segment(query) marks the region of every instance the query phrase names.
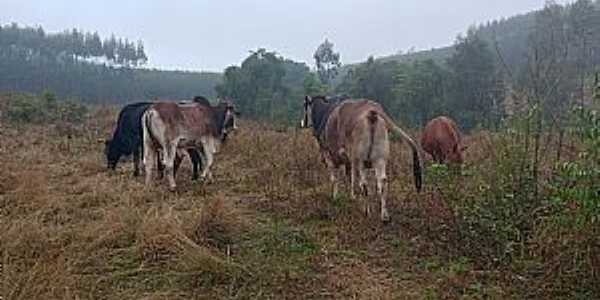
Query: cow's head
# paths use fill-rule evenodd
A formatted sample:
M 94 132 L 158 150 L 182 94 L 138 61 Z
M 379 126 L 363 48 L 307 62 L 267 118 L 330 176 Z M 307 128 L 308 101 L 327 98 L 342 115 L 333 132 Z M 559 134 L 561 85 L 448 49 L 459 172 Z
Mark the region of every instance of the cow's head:
M 464 161 L 464 152 L 467 148 L 467 146 L 459 145 L 460 144 L 455 144 L 452 148 L 447 155 L 447 159 L 448 161 L 453 163 L 462 164 Z
M 303 113 L 304 111 L 303 116 L 300 125 L 301 128 L 308 128 L 312 127 L 312 105 L 313 101 L 312 97 L 308 96 L 306 96 L 304 100 L 303 109 L 304 107 Z
M 107 168 L 112 169 L 114 170 L 120 158 L 120 155 L 119 151 L 117 151 L 116 147 L 112 147 L 112 139 L 108 139 L 104 141 L 104 153 L 106 158 L 107 164 Z

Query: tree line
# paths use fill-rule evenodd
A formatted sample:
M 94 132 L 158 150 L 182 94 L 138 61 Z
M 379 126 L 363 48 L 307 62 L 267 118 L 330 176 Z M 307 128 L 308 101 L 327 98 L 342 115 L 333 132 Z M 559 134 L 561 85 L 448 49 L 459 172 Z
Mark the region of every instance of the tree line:
M 562 6 L 549 1 L 543 10 L 473 27 L 458 37 L 452 47 L 379 59 L 370 58 L 363 64 L 342 66 L 340 53 L 336 52 L 331 41 L 325 40 L 314 52 L 315 71 L 304 63 L 292 61 L 273 51 L 262 49 L 253 50 L 240 65 L 227 68 L 222 74 L 150 70 L 138 68 L 148 60 L 142 41 L 135 43 L 113 36 L 103 39 L 99 34 L 73 30 L 48 35 L 42 28 L 19 27 L 16 23 L 0 27 L 0 90 L 36 92 L 52 90 L 60 97 L 76 97 L 88 102 L 121 102 L 159 98 L 189 98 L 195 95 L 228 97 L 236 100 L 248 118 L 293 123 L 301 113 L 301 99 L 307 94 L 343 94 L 354 97 L 370 98 L 380 102 L 393 117 L 406 125 L 419 127 L 436 115 L 444 114 L 456 119 L 462 128 L 495 127 L 508 115 L 520 112 L 525 104 L 544 103 L 543 116 L 557 123 L 564 122 L 561 113 L 574 104 L 584 105 L 590 97 L 590 79 L 600 63 L 600 1 L 581 0 Z
M 40 93 L 45 90 L 52 90 L 61 98 L 77 98 L 89 103 L 110 102 L 125 102 L 155 98 L 189 98 L 199 94 L 215 97 L 214 87 L 220 80 L 220 73 L 177 72 L 143 69 L 139 68 L 147 63 L 148 59 L 142 40 L 135 42 L 112 35 L 104 39 L 97 33 L 86 32 L 75 29 L 58 33 L 47 33 L 40 27 L 21 27 L 13 23 L 0 27 L 0 86 L 0 91 L 14 91 Z
M 585 105 L 590 99 L 590 81 L 600 64 L 600 1 L 580 0 L 564 6 L 549 1 L 544 9 L 532 13 L 472 27 L 464 34 L 458 36 L 453 46 L 440 52 L 428 51 L 423 55 L 408 53 L 405 59 L 376 59 L 372 57 L 362 64 L 341 67 L 341 54 L 334 51 L 334 44 L 326 39 L 315 51 L 316 70 L 312 71 L 305 64 L 292 62 L 274 52 L 263 49 L 254 52 L 239 66 L 232 66 L 225 71 L 223 83 L 216 89 L 219 95 L 240 99 L 240 104 L 252 118 L 263 119 L 295 120 L 300 113 L 302 94 L 344 94 L 348 96 L 373 99 L 380 102 L 393 117 L 407 125 L 418 127 L 423 126 L 427 120 L 441 114 L 448 115 L 457 120 L 460 126 L 468 130 L 476 127 L 495 128 L 509 115 L 520 112 L 526 104 L 544 103 L 544 119 L 559 120 L 561 114 L 574 104 Z

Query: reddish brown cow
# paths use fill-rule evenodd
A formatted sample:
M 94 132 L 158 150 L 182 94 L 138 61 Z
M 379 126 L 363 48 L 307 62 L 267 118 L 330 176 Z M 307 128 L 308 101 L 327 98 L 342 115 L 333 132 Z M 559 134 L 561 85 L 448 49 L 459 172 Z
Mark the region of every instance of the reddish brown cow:
M 421 165 L 417 145 L 404 131 L 395 125 L 378 103 L 370 100 L 346 100 L 339 103 L 330 103 L 323 97 L 305 97 L 305 111 L 304 118 L 301 123 L 302 127 L 312 127 L 314 135 L 319 142 L 321 155 L 329 169 L 333 188 L 333 198 L 337 193 L 337 169 L 344 166 L 351 179 L 350 186 L 351 196 L 354 197 L 354 187 L 357 175 L 359 182 L 359 186 L 364 194 L 367 195 L 367 169 L 375 169 L 377 193 L 380 198 L 381 206 L 381 221 L 389 221 L 389 214 L 386 207 L 387 180 L 386 169 L 390 148 L 388 130 L 390 129 L 396 132 L 406 141 L 413 151 L 413 168 L 417 190 L 421 189 Z M 364 205 L 366 215 L 370 213 L 370 205 L 366 201 Z
M 454 121 L 449 118 L 444 116 L 440 116 L 428 122 L 423 132 L 421 139 L 421 145 L 424 150 L 432 156 L 434 161 L 441 164 L 448 162 L 462 164 L 464 160 L 463 152 L 466 148 L 461 143 L 461 135 Z
M 176 185 L 172 170 L 174 166 L 175 157 L 178 149 L 198 149 L 202 154 L 202 167 L 201 178 L 210 177 L 210 168 L 213 162 L 213 156 L 227 135 L 228 131 L 235 129 L 235 113 L 232 103 L 225 101 L 214 107 L 197 103 L 179 104 L 171 102 L 162 102 L 156 103 L 146 110 L 142 118 L 144 146 L 144 163 L 146 170 L 146 185 L 150 185 L 154 168 L 155 156 L 159 149 L 162 150 L 162 160 L 166 172 L 170 190 L 175 190 Z

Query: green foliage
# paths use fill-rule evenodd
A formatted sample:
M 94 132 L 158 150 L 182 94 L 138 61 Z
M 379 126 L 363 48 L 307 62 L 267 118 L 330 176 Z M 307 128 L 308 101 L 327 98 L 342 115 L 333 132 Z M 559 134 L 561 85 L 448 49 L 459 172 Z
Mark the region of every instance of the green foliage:
M 397 100 L 392 106 L 392 111 L 397 112 L 400 119 L 409 121 L 415 125 L 423 125 L 429 120 L 435 117 L 443 114 L 448 116 L 449 112 L 446 101 L 446 93 L 449 83 L 447 83 L 450 73 L 432 60 L 416 61 L 412 63 L 407 63 L 399 64 L 394 75 L 394 80 L 393 93 Z
M 307 95 L 324 95 L 328 93 L 328 86 L 322 84 L 317 75 L 313 73 L 308 73 L 305 78 L 303 84 L 304 90 L 304 94 Z
M 341 66 L 340 58 L 340 54 L 333 50 L 334 44 L 326 39 L 322 44 L 318 47 L 313 56 L 314 57 L 319 77 L 322 83 L 326 85 L 330 85 L 337 75 Z
M 466 34 L 458 37 L 454 46 L 418 52 L 409 52 L 366 62 L 361 64 L 346 66 L 339 71 L 342 76 L 335 90 L 357 97 L 370 97 L 384 104 L 389 113 L 416 126 L 439 114 L 447 114 L 456 120 L 462 129 L 470 129 L 480 126 L 488 128 L 498 126 L 505 113 L 504 106 L 505 91 L 512 89 L 518 93 L 522 102 L 543 102 L 541 113 L 545 120 L 559 120 L 572 103 L 574 95 L 584 103 L 585 80 L 600 62 L 600 25 L 600 6 L 598 1 L 580 0 L 572 4 L 560 5 L 549 2 L 545 9 L 504 19 L 493 21 L 470 28 Z M 388 82 L 386 69 L 393 69 L 394 82 Z
M 597 111 L 580 107 L 575 110 L 573 116 L 576 120 L 574 129 L 574 133 L 581 139 L 583 148 L 579 154 L 577 160 L 557 164 L 553 179 L 550 183 L 552 190 L 551 194 L 554 205 L 559 206 L 559 211 L 565 213 L 558 216 L 562 223 L 566 222 L 579 228 L 591 225 L 596 227 L 600 222 L 600 116 Z M 569 207 L 575 209 L 575 213 L 568 209 Z
M 440 115 L 448 115 L 458 121 L 462 128 L 470 129 L 480 125 L 488 126 L 496 125 L 503 114 L 503 84 L 496 68 L 496 61 L 487 43 L 477 35 L 474 30 L 470 30 L 466 37 L 458 37 L 453 54 L 447 61 L 447 66 L 429 60 L 400 63 L 394 61 L 376 60 L 371 57 L 364 63 L 350 69 L 335 90 L 355 97 L 371 99 L 380 102 L 390 114 L 414 126 L 422 126 L 431 119 Z
M 372 57 L 370 57 L 365 64 L 361 65 L 355 69 L 347 76 L 346 80 L 349 87 L 349 91 L 343 91 L 358 98 L 366 98 L 375 100 L 383 104 L 386 108 L 390 108 L 393 104 L 394 97 L 392 89 L 394 78 L 394 74 L 397 64 L 395 63 L 382 63 L 377 61 Z
M 133 68 L 145 64 L 148 59 L 141 41 L 135 43 L 112 36 L 103 41 L 97 33 L 87 33 L 76 30 L 55 34 L 46 34 L 42 28 L 19 27 L 15 24 L 0 27 L 0 90 L 17 92 L 40 93 L 47 89 L 51 89 L 61 98 L 75 97 L 87 102 L 124 102 L 152 98 L 189 99 L 196 95 L 215 97 L 214 87 L 221 79 L 220 74 L 210 73 L 178 72 L 139 69 Z
M 76 101 L 71 100 L 63 101 L 57 101 L 56 95 L 50 91 L 46 91 L 40 96 L 25 94 L 10 94 L 8 97 L 8 102 L 6 116 L 7 120 L 17 123 L 30 123 L 39 124 L 59 121 L 73 123 L 79 123 L 83 121 L 88 111 L 87 107 Z
M 295 122 L 299 117 L 305 88 L 319 89 L 318 83 L 311 81 L 306 77 L 310 76 L 309 69 L 305 64 L 293 62 L 265 49 L 258 49 L 245 59 L 240 66 L 231 66 L 225 70 L 223 83 L 215 87 L 219 96 L 232 98 L 248 118 L 277 122 L 290 123 Z
M 453 74 L 451 81 L 451 97 L 447 100 L 454 116 L 460 116 L 457 121 L 464 128 L 472 128 L 480 124 L 490 126 L 496 123 L 501 115 L 501 105 L 504 87 L 496 69 L 496 63 L 494 55 L 491 51 L 487 42 L 479 36 L 475 29 L 471 28 L 464 37 L 459 35 L 455 44 L 456 51 L 447 61 L 449 69 Z
M 45 104 L 42 99 L 29 95 L 15 95 L 11 97 L 10 102 L 7 108 L 6 114 L 6 118 L 11 121 L 15 122 L 36 123 L 40 123 L 48 117 L 46 115 Z
M 61 33 L 53 34 L 47 34 L 41 27 L 33 28 L 28 27 L 22 28 L 15 23 L 12 24 L 4 26 L 0 26 L 0 47 L 4 50 L 1 52 L 20 52 L 25 55 L 31 57 L 48 56 L 59 58 L 66 61 L 95 58 L 96 59 L 103 59 L 111 63 L 127 66 L 134 65 L 141 65 L 145 63 L 147 58 L 142 41 L 138 41 L 137 45 L 127 39 L 117 39 L 113 36 L 110 40 L 101 41 L 100 36 L 96 33 L 82 32 L 76 29 L 68 30 Z M 28 50 L 26 54 L 21 51 Z
M 527 258 L 527 243 L 532 236 L 540 209 L 546 201 L 541 197 L 536 197 L 536 186 L 542 183 L 536 182 L 532 170 L 533 166 L 530 151 L 523 142 L 532 113 L 521 116 L 516 116 L 506 123 L 504 130 L 496 135 L 491 142 L 494 146 L 493 154 L 488 162 L 463 170 L 466 175 L 461 176 L 450 172 L 446 166 L 433 165 L 428 172 L 451 208 L 457 232 L 459 253 L 472 259 L 483 265 L 509 265 L 515 261 Z

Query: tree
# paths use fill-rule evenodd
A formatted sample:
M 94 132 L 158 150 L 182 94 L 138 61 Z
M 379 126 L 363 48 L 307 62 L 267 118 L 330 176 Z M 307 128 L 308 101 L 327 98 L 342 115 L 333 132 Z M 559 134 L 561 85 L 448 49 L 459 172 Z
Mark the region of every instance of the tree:
M 301 102 L 304 93 L 303 86 L 306 77 L 309 73 L 309 68 L 304 64 L 285 59 L 275 53 L 262 48 L 252 52 L 242 63 L 240 67 L 236 66 L 229 67 L 225 70 L 223 83 L 216 88 L 219 96 L 232 98 L 247 117 L 257 119 L 266 119 L 277 122 L 283 121 L 288 122 L 296 120 L 301 109 Z
M 393 109 L 401 119 L 410 121 L 413 125 L 422 126 L 429 120 L 439 115 L 449 115 L 446 94 L 447 84 L 446 80 L 451 76 L 448 72 L 432 60 L 427 60 L 423 61 L 416 61 L 411 64 L 407 63 L 398 65 L 395 72 L 393 92 L 397 100 Z M 461 115 L 454 115 L 453 119 L 459 119 Z
M 340 54 L 333 51 L 334 44 L 330 42 L 327 39 L 319 46 L 314 54 L 314 57 L 317 69 L 321 82 L 329 86 L 331 82 L 337 75 L 341 66 L 340 58 Z
M 109 62 L 114 62 L 116 58 L 117 52 L 117 40 L 115 36 L 111 35 L 110 39 L 106 39 L 103 43 L 103 49 L 104 55 Z
M 475 28 L 468 29 L 467 36 L 458 36 L 455 45 L 455 52 L 447 61 L 448 67 L 453 74 L 452 91 L 450 107 L 453 114 L 463 116 L 458 120 L 464 128 L 472 128 L 477 125 L 492 125 L 500 119 L 502 110 L 503 86 L 496 67 L 495 57 L 489 48 L 488 43 L 479 36 Z
M 102 42 L 98 33 L 94 32 L 93 34 L 89 33 L 86 34 L 85 45 L 85 47 L 90 56 L 95 57 L 99 57 L 103 56 L 102 46 Z
M 594 52 L 600 52 L 600 44 L 597 39 L 600 39 L 600 8 L 596 8 L 592 1 L 588 0 L 579 0 L 572 4 L 566 16 L 567 20 L 564 22 L 569 31 L 567 33 L 569 42 L 572 46 L 571 52 L 574 57 L 576 69 L 575 71 L 578 75 L 577 90 L 580 105 L 584 105 L 585 101 L 585 83 L 586 77 L 589 77 L 595 69 Z
M 393 90 L 394 73 L 397 65 L 395 62 L 382 62 L 376 61 L 373 57 L 369 57 L 367 62 L 355 68 L 348 78 L 351 82 L 349 91 L 344 91 L 356 97 L 367 98 L 377 101 L 389 109 L 393 106 L 394 99 Z
M 83 32 L 78 30 L 69 30 L 54 34 L 46 34 L 42 28 L 19 27 L 16 23 L 6 26 L 0 25 L 0 85 L 0 91 L 40 93 L 45 90 L 51 90 L 58 99 L 73 97 L 89 102 L 109 102 L 128 101 L 152 98 L 189 99 L 196 95 L 215 96 L 214 87 L 221 79 L 221 75 L 213 73 L 181 72 L 174 72 L 154 70 L 134 70 L 129 66 L 143 63 L 146 59 L 141 40 L 137 46 L 132 42 L 126 42 L 121 54 L 127 63 L 117 68 L 113 67 L 117 38 L 113 36 L 102 44 L 100 36 L 96 33 Z M 100 57 L 112 63 L 108 65 L 98 63 Z M 51 103 L 53 97 L 44 97 Z M 80 59 L 92 57 L 96 60 Z
M 138 40 L 136 50 L 135 59 L 136 57 L 136 62 L 140 64 L 141 65 L 143 65 L 147 63 L 148 59 L 147 55 L 146 55 L 143 43 L 141 40 Z
M 327 88 L 326 86 L 322 84 L 318 77 L 315 73 L 308 73 L 305 78 L 303 82 L 303 86 L 304 94 L 307 95 L 322 95 L 327 93 Z

